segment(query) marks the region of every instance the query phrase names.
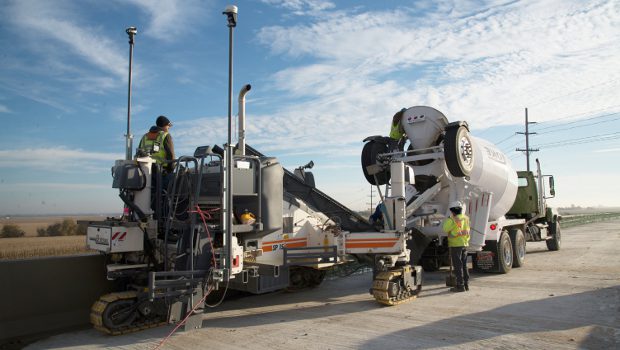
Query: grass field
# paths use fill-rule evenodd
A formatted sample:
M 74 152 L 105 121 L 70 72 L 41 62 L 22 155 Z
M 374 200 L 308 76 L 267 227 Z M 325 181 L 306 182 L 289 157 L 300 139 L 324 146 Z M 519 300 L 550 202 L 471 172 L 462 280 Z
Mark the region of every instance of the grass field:
M 89 252 L 86 248 L 86 241 L 85 236 L 59 236 L 57 237 L 34 237 L 4 238 L 0 239 L 0 260 L 15 259 L 67 255 Z

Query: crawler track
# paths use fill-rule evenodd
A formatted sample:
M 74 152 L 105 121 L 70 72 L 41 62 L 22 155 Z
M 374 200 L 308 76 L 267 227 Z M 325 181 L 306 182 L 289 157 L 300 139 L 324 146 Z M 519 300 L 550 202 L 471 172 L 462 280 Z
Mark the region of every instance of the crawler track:
M 376 275 L 371 289 L 371 293 L 376 301 L 384 305 L 393 306 L 407 302 L 417 298 L 421 290 L 421 285 L 411 285 L 406 277 L 408 273 L 410 276 L 412 272 L 411 266 L 406 266 L 401 268 L 380 272 Z
M 144 299 L 140 300 L 138 291 L 127 291 L 105 294 L 91 306 L 90 320 L 96 330 L 112 335 L 118 335 L 130 333 L 166 324 L 167 313 L 161 311 L 161 305 L 158 307 Z

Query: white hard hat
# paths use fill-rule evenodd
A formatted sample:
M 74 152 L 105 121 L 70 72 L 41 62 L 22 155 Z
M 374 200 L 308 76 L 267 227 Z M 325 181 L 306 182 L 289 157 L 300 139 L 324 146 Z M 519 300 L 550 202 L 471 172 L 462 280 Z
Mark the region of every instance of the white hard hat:
M 461 202 L 459 201 L 454 201 L 450 203 L 449 208 L 462 208 L 463 206 Z

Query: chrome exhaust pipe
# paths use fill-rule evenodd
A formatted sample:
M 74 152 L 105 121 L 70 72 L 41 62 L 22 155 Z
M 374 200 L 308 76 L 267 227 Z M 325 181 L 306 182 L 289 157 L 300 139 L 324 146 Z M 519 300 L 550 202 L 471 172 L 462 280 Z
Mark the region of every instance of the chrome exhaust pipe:
M 245 156 L 245 96 L 251 88 L 251 84 L 246 84 L 241 90 L 239 94 L 238 100 L 239 104 L 238 109 L 238 116 L 239 120 L 238 129 L 238 150 L 240 155 Z

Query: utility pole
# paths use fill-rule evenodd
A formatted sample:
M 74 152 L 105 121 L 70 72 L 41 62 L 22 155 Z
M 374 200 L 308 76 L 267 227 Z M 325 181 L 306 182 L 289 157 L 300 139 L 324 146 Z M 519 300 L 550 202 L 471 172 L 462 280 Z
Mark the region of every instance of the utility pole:
M 374 198 L 374 187 L 372 184 L 370 187 L 370 196 L 369 194 L 370 199 L 370 203 L 365 203 L 370 205 L 370 213 L 372 214 L 374 211 L 373 196 Z
M 529 109 L 525 108 L 525 132 L 517 132 L 517 134 L 524 134 L 525 136 L 526 144 L 526 148 L 524 149 L 517 148 L 516 151 L 522 151 L 526 152 L 527 171 L 530 171 L 530 153 L 539 151 L 538 147 L 537 149 L 531 149 L 529 146 L 529 135 L 534 134 L 536 134 L 536 132 L 529 132 L 529 124 L 536 124 L 536 122 L 529 122 L 528 119 L 528 110 Z

